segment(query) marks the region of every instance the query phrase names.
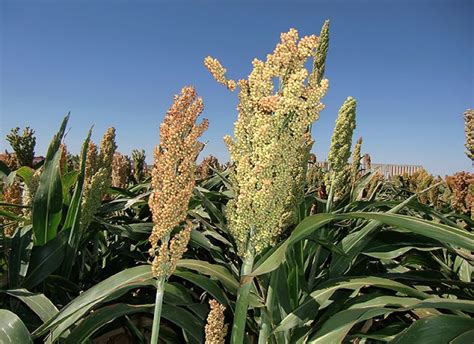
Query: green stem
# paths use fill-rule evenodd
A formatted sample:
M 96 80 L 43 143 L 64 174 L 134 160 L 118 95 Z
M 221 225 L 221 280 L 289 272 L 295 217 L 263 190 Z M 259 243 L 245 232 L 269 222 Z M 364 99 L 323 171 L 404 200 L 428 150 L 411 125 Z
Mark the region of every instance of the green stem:
M 316 274 L 317 271 L 319 258 L 322 250 L 322 246 L 321 245 L 317 245 L 319 246 L 316 249 L 315 254 L 313 258 L 312 265 L 310 271 L 308 283 L 308 288 L 309 292 L 311 292 L 314 285 Z
M 160 320 L 162 308 L 162 304 L 164 292 L 164 278 L 160 278 L 162 279 L 157 280 L 156 291 L 156 298 L 155 302 L 154 315 L 152 329 L 152 334 L 150 344 L 157 344 L 158 342 L 159 334 Z
M 322 251 L 322 245 L 318 245 L 315 252 L 310 271 L 308 286 L 309 290 L 311 291 L 313 286 L 314 286 L 315 279 L 318 268 L 319 259 Z M 331 185 L 326 205 L 326 213 L 330 213 L 332 209 L 333 200 L 334 196 L 334 189 L 333 185 Z M 327 234 L 327 229 L 325 225 L 321 231 L 321 238 L 324 240 Z
M 231 341 L 232 344 L 242 344 L 244 341 L 245 329 L 249 300 L 249 296 L 252 283 L 252 279 L 248 276 L 252 271 L 254 259 L 254 248 L 249 248 L 243 261 L 240 276 L 240 285 L 238 291 L 236 306 L 233 324 L 232 328 Z
M 277 281 L 276 278 L 278 271 L 278 269 L 271 274 L 270 281 L 268 286 L 267 291 L 265 306 L 261 311 L 261 322 L 258 340 L 258 344 L 267 344 L 269 335 L 270 335 L 272 322 L 272 317 L 271 313 L 274 306 L 275 300 L 274 285 Z
M 330 189 L 326 205 L 326 213 L 330 213 L 332 209 L 333 202 L 334 196 L 334 190 L 333 183 L 330 188 Z

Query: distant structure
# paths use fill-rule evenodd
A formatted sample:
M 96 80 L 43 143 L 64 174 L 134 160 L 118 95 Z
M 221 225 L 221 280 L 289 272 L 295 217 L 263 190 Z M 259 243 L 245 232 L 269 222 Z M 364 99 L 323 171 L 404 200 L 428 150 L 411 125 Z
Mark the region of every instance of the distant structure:
M 374 172 L 379 172 L 387 178 L 391 177 L 395 175 L 407 174 L 411 176 L 416 172 L 423 169 L 423 165 L 410 165 L 390 164 L 372 164 L 371 169 L 367 171 Z
M 368 167 L 364 160 L 362 162 L 362 169 L 367 172 L 371 172 L 373 173 L 378 172 L 384 176 L 384 177 L 389 178 L 395 175 L 400 175 L 405 173 L 411 175 L 418 171 L 423 169 L 423 165 L 416 165 L 394 164 L 376 164 L 372 163 Z M 326 170 L 328 169 L 328 164 L 326 161 L 320 162 L 316 162 L 317 166 L 321 167 Z
M 33 158 L 33 165 L 35 165 L 39 163 L 40 163 L 45 160 L 45 157 L 43 156 L 37 156 Z

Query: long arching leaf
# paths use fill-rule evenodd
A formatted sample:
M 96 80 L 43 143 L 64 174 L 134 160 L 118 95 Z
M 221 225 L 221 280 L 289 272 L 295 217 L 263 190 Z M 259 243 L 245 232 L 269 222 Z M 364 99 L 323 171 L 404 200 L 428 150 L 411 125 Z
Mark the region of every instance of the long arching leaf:
M 58 132 L 54 137 L 48 149 L 44 165 L 44 170 L 41 174 L 38 187 L 33 202 L 32 219 L 35 236 L 35 245 L 43 245 L 54 238 L 57 233 L 57 229 L 61 219 L 63 200 L 62 185 L 60 169 L 60 161 L 61 153 L 59 149 L 61 141 L 64 135 L 69 116 L 69 113 L 64 119 Z

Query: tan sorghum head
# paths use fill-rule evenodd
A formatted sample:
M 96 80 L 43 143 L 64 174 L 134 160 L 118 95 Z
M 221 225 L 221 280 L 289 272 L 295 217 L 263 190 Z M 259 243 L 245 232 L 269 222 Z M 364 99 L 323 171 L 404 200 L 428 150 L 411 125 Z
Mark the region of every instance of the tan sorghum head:
M 446 177 L 446 183 L 449 188 L 451 192 L 450 198 L 451 196 L 450 202 L 453 209 L 458 212 L 467 214 L 472 213 L 474 206 L 474 196 L 473 192 L 474 178 L 474 173 L 464 172 L 458 172 L 451 176 Z
M 207 322 L 205 326 L 205 344 L 225 344 L 225 338 L 227 334 L 228 326 L 225 322 L 225 317 L 224 312 L 226 308 L 215 300 L 209 300 L 210 307 L 210 311 L 207 318 Z
M 21 187 L 19 182 L 15 181 L 8 186 L 4 186 L 3 193 L 3 202 L 7 203 L 12 204 L 22 205 L 22 192 Z M 4 224 L 4 233 L 5 235 L 9 236 L 13 235 L 15 229 L 15 225 L 5 225 L 6 224 L 3 217 L 0 217 L 0 223 Z M 10 212 L 19 215 L 22 213 L 22 209 L 18 208 L 10 207 L 5 208 Z
M 89 184 L 92 177 L 97 170 L 98 150 L 97 146 L 94 142 L 90 141 L 89 144 L 86 156 L 85 171 L 85 184 Z
M 172 230 L 185 221 L 189 203 L 195 183 L 196 159 L 202 147 L 198 139 L 208 127 L 208 122 L 205 118 L 200 124 L 195 123 L 203 108 L 202 99 L 197 97 L 195 89 L 189 86 L 183 88 L 180 95 L 175 97 L 174 102 L 168 111 L 160 127 L 160 145 L 155 148 L 154 155 L 154 166 L 151 173 L 152 177 L 151 185 L 153 190 L 149 199 L 149 205 L 152 215 L 154 226 L 149 239 L 151 246 L 150 253 L 153 259 L 154 272 L 156 277 L 167 277 L 174 269 L 175 264 L 184 251 L 191 231 L 189 223 L 185 230 L 177 234 L 171 241 L 169 249 L 167 246 Z M 167 268 L 162 272 L 166 264 Z
M 97 150 L 97 146 L 92 142 L 89 143 L 86 159 L 84 187 L 81 212 L 81 228 L 84 229 L 88 227 L 94 215 L 99 208 L 106 193 L 112 182 L 112 162 L 116 147 L 115 138 L 115 128 L 108 128 L 101 141 L 99 153 Z
M 113 157 L 112 168 L 112 186 L 119 188 L 126 188 L 128 184 L 129 177 L 131 173 L 131 162 L 128 156 L 122 154 L 116 151 Z

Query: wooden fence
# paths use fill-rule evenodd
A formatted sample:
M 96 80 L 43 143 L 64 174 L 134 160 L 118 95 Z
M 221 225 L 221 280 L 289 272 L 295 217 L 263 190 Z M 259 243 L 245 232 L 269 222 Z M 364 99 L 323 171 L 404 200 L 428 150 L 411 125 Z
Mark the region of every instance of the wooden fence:
M 423 169 L 423 165 L 416 165 L 394 164 L 371 164 L 370 170 L 368 170 L 366 165 L 362 162 L 362 169 L 365 171 L 369 171 L 374 173 L 378 172 L 385 176 L 384 177 L 388 178 L 395 175 L 400 175 L 405 173 L 411 175 L 417 171 Z M 320 167 L 321 167 L 327 170 L 328 168 L 328 164 L 326 161 L 320 162 L 315 163 Z

